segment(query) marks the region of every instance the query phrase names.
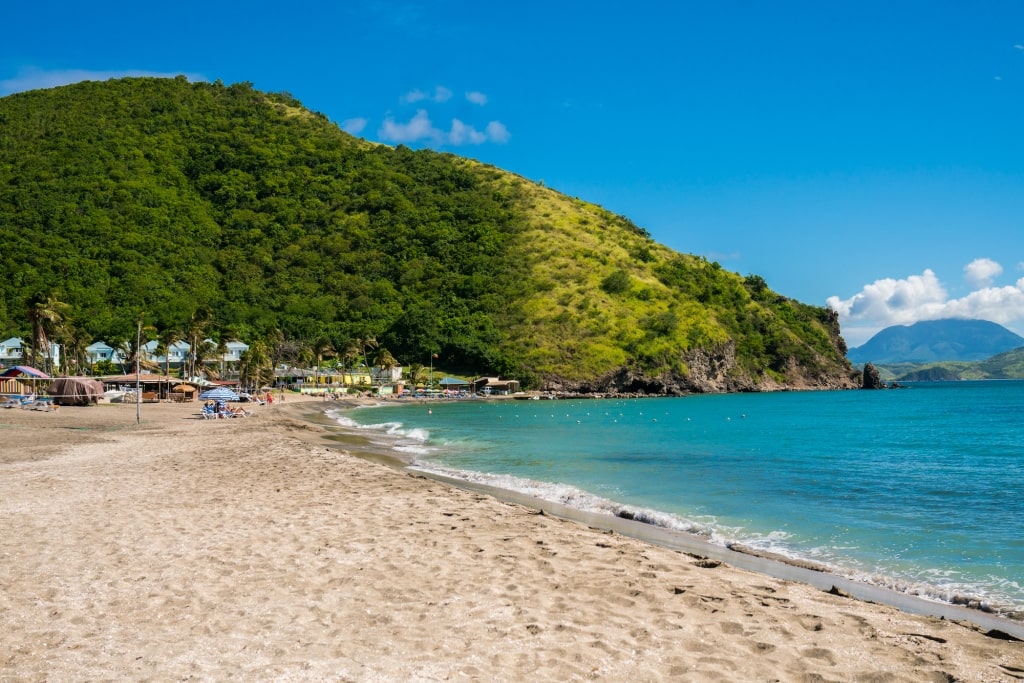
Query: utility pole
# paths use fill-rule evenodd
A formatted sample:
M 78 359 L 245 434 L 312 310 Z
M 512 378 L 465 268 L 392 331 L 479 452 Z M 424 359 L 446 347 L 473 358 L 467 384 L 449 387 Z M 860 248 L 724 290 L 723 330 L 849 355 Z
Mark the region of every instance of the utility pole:
M 142 318 L 140 316 L 137 322 L 137 342 L 135 354 L 136 386 L 136 410 L 137 424 L 141 424 L 141 381 L 140 372 L 141 340 L 141 326 Z

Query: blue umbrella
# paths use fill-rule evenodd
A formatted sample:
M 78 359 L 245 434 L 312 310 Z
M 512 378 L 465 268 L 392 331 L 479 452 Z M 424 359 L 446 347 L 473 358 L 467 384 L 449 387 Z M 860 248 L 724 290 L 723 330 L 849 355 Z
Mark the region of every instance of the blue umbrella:
M 239 401 L 239 395 L 234 391 L 226 387 L 218 387 L 202 392 L 199 396 L 199 400 L 230 401 Z

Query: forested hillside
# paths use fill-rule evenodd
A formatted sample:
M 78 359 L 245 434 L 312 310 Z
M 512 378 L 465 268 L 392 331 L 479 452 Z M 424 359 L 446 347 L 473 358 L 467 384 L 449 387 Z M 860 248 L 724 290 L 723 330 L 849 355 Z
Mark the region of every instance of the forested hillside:
M 286 94 L 260 93 L 246 84 L 190 83 L 181 78 L 91 82 L 0 98 L 0 335 L 32 336 L 34 323 L 46 324 L 74 353 L 92 341 L 131 339 L 140 316 L 153 335 L 201 327 L 207 335 L 275 345 L 338 350 L 373 339 L 404 363 L 424 363 L 435 352 L 451 367 L 514 376 L 533 386 L 678 392 L 809 386 L 848 386 L 851 371 L 833 314 L 779 296 L 758 276 L 741 277 L 701 258 L 676 253 L 656 243 L 629 220 L 501 170 L 448 154 L 375 145 L 348 135 Z

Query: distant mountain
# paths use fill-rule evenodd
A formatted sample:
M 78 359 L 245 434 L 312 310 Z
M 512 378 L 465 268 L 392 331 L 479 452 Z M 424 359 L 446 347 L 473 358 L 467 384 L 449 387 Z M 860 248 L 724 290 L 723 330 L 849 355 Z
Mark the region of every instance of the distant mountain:
M 928 363 L 942 361 L 982 361 L 998 354 L 1024 346 L 1024 338 L 993 322 L 981 320 L 945 319 L 919 322 L 909 326 L 893 326 L 882 330 L 861 346 L 849 349 L 847 358 L 854 363 Z

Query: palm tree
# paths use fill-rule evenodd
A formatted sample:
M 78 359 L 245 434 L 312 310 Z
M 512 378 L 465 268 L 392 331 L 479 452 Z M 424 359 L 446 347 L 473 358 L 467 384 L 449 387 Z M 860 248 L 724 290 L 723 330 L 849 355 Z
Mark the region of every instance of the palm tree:
M 49 295 L 37 293 L 29 300 L 27 313 L 32 329 L 32 336 L 30 346 L 30 359 L 29 364 L 33 367 L 38 367 L 40 351 L 43 351 L 43 371 L 53 373 L 52 353 L 50 340 L 60 335 L 69 306 Z
M 225 375 L 227 370 L 225 358 L 228 351 L 227 343 L 238 341 L 239 336 L 233 327 L 228 327 L 215 331 L 213 336 L 215 341 L 217 358 L 221 376 Z
M 266 342 L 262 340 L 256 340 L 250 345 L 248 350 L 242 353 L 239 366 L 239 376 L 241 384 L 254 391 L 262 387 L 273 383 L 273 365 Z
M 200 373 L 217 378 L 220 377 L 219 372 L 210 368 L 209 363 L 216 360 L 217 346 L 211 341 L 207 339 L 203 339 L 192 345 L 190 349 L 190 354 L 196 373 Z
M 344 378 L 344 372 L 347 362 L 351 361 L 353 362 L 360 357 L 361 352 L 361 348 L 355 341 L 351 341 L 340 353 L 340 357 L 342 361 L 342 374 Z
M 143 347 L 152 337 L 155 333 L 155 329 L 151 326 L 144 326 L 140 328 L 141 338 L 136 335 L 130 336 L 113 344 L 121 356 L 122 374 L 129 374 L 129 368 L 132 373 L 137 365 L 148 370 L 156 370 L 159 366 L 147 357 Z
M 68 374 L 82 375 L 88 366 L 86 337 L 84 331 L 75 328 L 69 323 L 65 323 L 60 340 L 63 347 L 63 371 Z
M 186 364 L 188 377 L 197 375 L 199 370 L 202 366 L 198 356 L 202 352 L 201 347 L 213 322 L 213 315 L 209 309 L 201 308 L 194 312 L 191 317 L 187 328 L 186 337 L 190 347 Z
M 384 371 L 394 369 L 399 363 L 386 348 L 381 347 L 377 352 L 375 358 L 375 365 L 381 369 L 380 378 L 380 386 L 383 386 L 384 382 Z
M 357 339 L 355 343 L 358 345 L 361 351 L 364 364 L 366 368 L 370 367 L 367 357 L 367 349 L 377 349 L 379 345 L 378 341 L 373 337 L 368 337 Z
M 420 363 L 412 363 L 405 372 L 406 380 L 414 387 L 418 385 L 425 380 L 426 374 L 424 366 Z
M 184 339 L 184 334 L 180 329 L 174 328 L 168 328 L 161 332 L 158 336 L 157 354 L 164 356 L 164 375 L 169 377 L 169 356 L 173 346 Z
M 318 385 L 320 367 L 325 357 L 329 357 L 335 353 L 334 346 L 328 337 L 320 336 L 311 344 L 310 349 L 315 357 L 316 363 L 314 377 L 314 383 Z

